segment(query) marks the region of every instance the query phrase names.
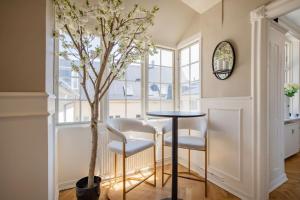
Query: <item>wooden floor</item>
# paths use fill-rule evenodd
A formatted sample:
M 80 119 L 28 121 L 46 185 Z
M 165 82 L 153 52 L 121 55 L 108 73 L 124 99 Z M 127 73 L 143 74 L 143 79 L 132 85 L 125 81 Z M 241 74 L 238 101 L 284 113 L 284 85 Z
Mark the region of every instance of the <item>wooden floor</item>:
M 217 186 L 209 182 L 208 183 L 208 198 L 204 198 L 204 184 L 200 182 L 179 178 L 179 197 L 185 200 L 200 200 L 204 199 L 213 200 L 238 200 L 238 198 Z M 157 187 L 155 188 L 146 184 L 142 184 L 127 194 L 127 200 L 159 200 L 163 198 L 169 197 L 171 193 L 171 178 L 163 189 L 161 186 L 161 182 L 160 177 L 161 170 L 158 168 Z M 122 199 L 122 183 L 119 184 L 114 184 L 109 190 L 109 192 L 107 188 L 101 188 L 101 200 L 108 199 L 104 196 L 108 195 L 111 200 L 118 200 Z M 59 200 L 76 200 L 74 188 L 70 190 L 66 190 L 61 192 L 60 191 Z M 184 170 L 181 166 L 180 168 L 181 171 Z M 129 185 L 132 183 L 128 183 Z
M 270 200 L 300 200 L 300 152 L 296 155 L 291 157 L 286 160 L 286 173 L 288 177 L 288 181 L 281 186 L 275 190 L 270 194 Z M 158 170 L 158 186 L 155 188 L 145 184 L 140 185 L 139 187 L 130 192 L 127 196 L 127 200 L 138 200 L 142 199 L 147 200 L 157 200 L 162 198 L 169 197 L 171 189 L 171 181 L 163 188 L 161 188 L 160 180 L 160 176 L 161 170 Z M 185 200 L 199 200 L 204 199 L 204 184 L 199 182 L 192 181 L 184 179 L 179 179 L 179 197 Z M 215 185 L 209 182 L 208 187 L 208 200 L 235 200 L 240 199 Z M 108 194 L 111 200 L 115 200 L 122 199 L 122 193 L 121 188 L 123 187 L 119 184 L 116 184 L 110 188 L 109 193 L 107 188 L 102 188 L 102 194 L 101 199 L 104 200 L 108 198 L 104 197 Z M 74 189 L 73 189 L 60 192 L 59 200 L 76 200 L 75 193 Z M 184 169 L 180 166 L 181 170 Z
M 286 172 L 288 179 L 288 181 L 281 186 L 275 190 L 270 194 L 270 200 L 299 200 L 300 198 L 300 153 L 297 154 L 291 157 L 286 160 Z

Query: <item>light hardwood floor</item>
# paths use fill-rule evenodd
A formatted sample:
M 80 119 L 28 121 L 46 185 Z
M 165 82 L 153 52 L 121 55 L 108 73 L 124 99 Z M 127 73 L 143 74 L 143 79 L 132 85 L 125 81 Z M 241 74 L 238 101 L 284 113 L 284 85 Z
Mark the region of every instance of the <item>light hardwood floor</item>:
M 291 157 L 286 160 L 286 172 L 288 177 L 288 181 L 281 186 L 275 190 L 270 194 L 270 200 L 300 200 L 300 152 L 296 155 Z M 171 181 L 163 188 L 161 188 L 160 181 L 160 174 L 161 170 L 158 170 L 158 186 L 154 188 L 145 184 L 143 184 L 128 194 L 128 200 L 138 200 L 142 199 L 147 200 L 154 200 L 164 198 L 170 196 L 171 185 Z M 179 196 L 185 200 L 199 200 L 204 199 L 204 187 L 203 183 L 201 183 L 184 179 L 179 179 Z M 240 199 L 215 185 L 209 182 L 208 187 L 208 200 L 235 200 Z M 59 200 L 76 200 L 75 193 L 74 189 L 73 189 L 60 192 Z M 109 195 L 110 199 L 115 200 L 121 199 L 122 194 L 120 189 L 121 187 L 117 185 L 109 190 Z M 102 187 L 102 193 L 106 193 L 106 189 Z
M 158 167 L 157 187 L 155 188 L 150 186 L 146 184 L 141 185 L 127 194 L 127 200 L 159 200 L 163 198 L 169 197 L 171 193 L 171 178 L 163 189 L 161 186 L 160 176 L 161 171 Z M 185 200 L 200 200 L 205 199 L 204 194 L 204 184 L 200 182 L 193 181 L 185 179 L 179 178 L 179 197 Z M 238 198 L 228 192 L 217 186 L 209 182 L 208 183 L 208 196 L 207 200 L 238 200 Z M 110 200 L 117 200 L 122 199 L 122 194 L 121 185 L 117 184 L 111 187 L 108 193 Z M 59 200 L 76 200 L 75 193 L 75 189 L 70 189 L 72 190 L 67 190 L 60 192 Z M 107 193 L 107 189 L 102 187 L 102 193 Z M 107 199 L 102 195 L 101 200 Z M 185 168 L 179 167 L 181 172 Z
M 281 186 L 275 190 L 270 194 L 270 200 L 299 200 L 300 198 L 300 153 L 297 154 L 291 157 L 286 160 L 286 172 L 288 179 L 288 181 Z

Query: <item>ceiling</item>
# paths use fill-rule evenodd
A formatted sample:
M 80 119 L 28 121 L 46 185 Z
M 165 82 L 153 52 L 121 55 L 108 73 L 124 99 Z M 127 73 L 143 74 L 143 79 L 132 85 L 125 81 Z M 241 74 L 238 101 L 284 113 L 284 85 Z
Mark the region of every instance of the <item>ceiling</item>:
M 199 15 L 196 11 L 189 6 L 182 2 L 182 0 L 125 0 L 125 9 L 130 9 L 134 4 L 138 3 L 143 7 L 149 9 L 154 6 L 158 6 L 159 10 L 157 14 L 154 19 L 154 26 L 150 28 L 150 33 L 155 43 L 160 45 L 169 47 L 176 48 L 177 44 L 191 24 L 191 23 L 196 16 Z
M 284 16 L 285 18 L 286 19 L 293 23 L 293 24 L 298 26 L 300 29 L 300 9 L 296 10 L 292 12 L 291 12 Z
M 196 11 L 201 14 L 203 13 L 215 5 L 222 0 L 182 0 L 182 2 L 183 2 Z

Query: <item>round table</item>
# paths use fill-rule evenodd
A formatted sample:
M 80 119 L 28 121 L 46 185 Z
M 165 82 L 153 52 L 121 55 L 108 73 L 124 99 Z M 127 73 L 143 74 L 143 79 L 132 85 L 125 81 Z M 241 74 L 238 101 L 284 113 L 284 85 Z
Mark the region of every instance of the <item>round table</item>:
M 157 111 L 153 112 L 147 112 L 147 115 L 151 116 L 160 117 L 165 117 L 172 118 L 172 197 L 167 199 L 177 200 L 178 188 L 178 138 L 178 118 L 200 117 L 202 117 L 206 115 L 205 113 L 195 112 L 191 112 L 171 111 Z

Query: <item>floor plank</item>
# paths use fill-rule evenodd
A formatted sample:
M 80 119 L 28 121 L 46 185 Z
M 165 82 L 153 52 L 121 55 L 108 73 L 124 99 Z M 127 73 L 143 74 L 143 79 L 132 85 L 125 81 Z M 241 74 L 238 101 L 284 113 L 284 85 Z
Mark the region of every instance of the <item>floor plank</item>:
M 127 200 L 142 200 L 140 199 L 149 200 L 159 200 L 163 198 L 169 197 L 171 193 L 171 181 L 170 179 L 163 189 L 161 186 L 160 174 L 162 170 L 158 169 L 157 186 L 156 188 L 150 186 L 146 184 L 142 184 L 127 194 Z M 200 200 L 204 199 L 204 184 L 200 182 L 179 178 L 179 197 L 185 200 Z M 208 200 L 238 200 L 238 198 L 228 192 L 217 186 L 209 182 L 208 185 Z M 122 188 L 121 183 L 117 184 L 112 184 L 109 190 L 103 187 L 101 189 L 102 194 L 101 195 L 101 200 L 108 199 L 104 196 L 108 193 L 109 198 L 112 200 L 117 200 L 122 199 Z M 59 200 L 76 200 L 75 191 L 74 189 L 71 189 L 60 192 Z M 184 170 L 181 166 L 179 170 Z M 130 184 L 129 182 L 126 183 Z M 134 184 L 133 182 L 130 183 Z
M 288 177 L 288 181 L 281 186 L 275 190 L 270 194 L 270 200 L 300 200 L 300 153 L 299 153 L 291 157 L 286 160 L 286 173 Z M 171 181 L 163 188 L 161 187 L 160 182 L 160 176 L 161 170 L 158 170 L 158 186 L 154 188 L 145 184 L 143 184 L 128 194 L 127 199 L 130 200 L 151 199 L 156 200 L 170 196 L 171 186 Z M 199 200 L 204 199 L 204 187 L 203 183 L 201 183 L 184 179 L 179 179 L 179 197 L 180 197 L 186 200 Z M 208 187 L 208 200 L 235 200 L 240 199 L 215 185 L 209 182 Z M 116 200 L 121 199 L 122 195 L 121 189 L 121 185 L 116 184 L 110 188 L 108 193 L 111 200 Z M 75 193 L 75 189 L 60 192 L 59 200 L 76 200 Z M 102 187 L 102 194 L 107 194 L 108 189 Z M 106 200 L 105 195 L 102 195 L 101 199 Z
M 291 157 L 286 160 L 286 172 L 288 179 L 288 181 L 278 188 L 272 192 L 271 192 L 270 196 L 270 200 L 299 200 L 300 198 L 300 153 L 297 154 Z

